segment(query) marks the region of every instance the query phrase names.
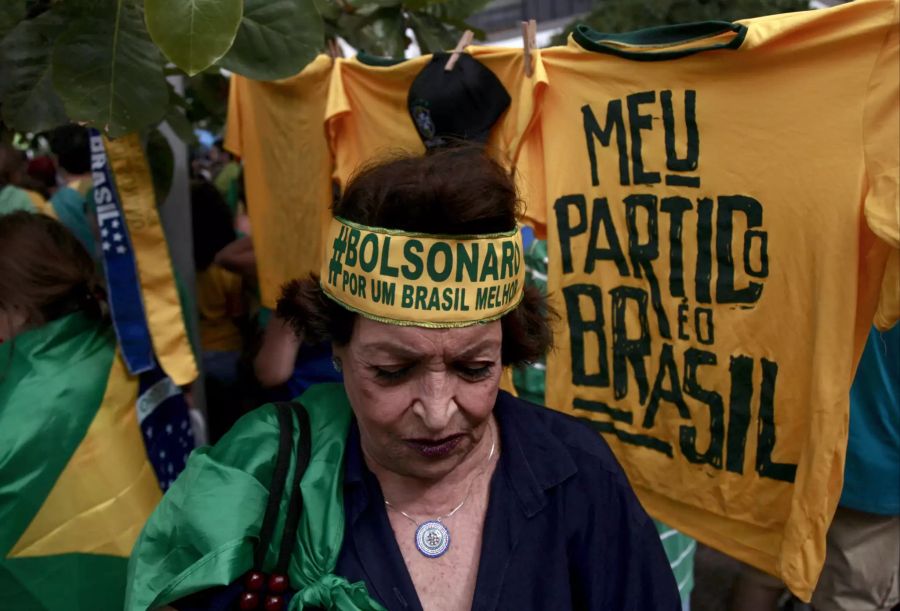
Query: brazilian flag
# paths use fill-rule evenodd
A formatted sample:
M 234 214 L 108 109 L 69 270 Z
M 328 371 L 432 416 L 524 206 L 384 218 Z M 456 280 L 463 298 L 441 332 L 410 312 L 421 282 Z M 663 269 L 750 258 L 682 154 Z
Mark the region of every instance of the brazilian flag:
M 136 408 L 142 381 L 128 373 L 117 351 L 113 328 L 78 312 L 17 336 L 0 346 L 0 609 L 87 611 L 122 610 L 128 557 L 139 532 L 162 496 L 154 466 L 149 462 Z

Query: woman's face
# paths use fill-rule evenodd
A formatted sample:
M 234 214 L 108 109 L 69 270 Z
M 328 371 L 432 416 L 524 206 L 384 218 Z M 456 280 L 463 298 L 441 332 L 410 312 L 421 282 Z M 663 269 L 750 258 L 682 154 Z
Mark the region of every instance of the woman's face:
M 346 390 L 360 428 L 362 447 L 368 459 L 397 474 L 424 479 L 437 479 L 447 474 L 471 451 L 486 432 L 488 420 L 495 403 L 501 372 L 501 325 L 499 321 L 462 328 L 436 329 L 390 325 L 357 316 L 351 340 L 346 346 L 335 346 L 335 356 L 341 360 Z

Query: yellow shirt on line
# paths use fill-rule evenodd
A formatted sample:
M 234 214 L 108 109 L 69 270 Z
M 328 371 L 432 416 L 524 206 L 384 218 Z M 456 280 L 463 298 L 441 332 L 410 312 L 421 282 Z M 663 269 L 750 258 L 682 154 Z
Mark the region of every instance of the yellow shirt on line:
M 231 78 L 225 147 L 243 159 L 248 212 L 251 222 L 262 304 L 273 310 L 284 282 L 318 272 L 323 222 L 332 199 L 331 177 L 332 162 L 323 122 L 325 114 L 332 59 L 322 54 L 296 76 L 275 82 L 258 82 L 236 75 Z
M 610 442 L 647 510 L 670 525 L 780 578 L 799 596 L 808 601 L 824 560 L 826 530 L 840 495 L 847 438 L 848 397 L 857 359 L 879 303 L 877 323 L 889 326 L 900 316 L 897 266 L 900 231 L 898 203 L 900 74 L 897 0 L 859 0 L 836 8 L 746 20 L 735 24 L 710 23 L 666 29 L 665 42 L 647 31 L 619 38 L 578 30 L 566 46 L 541 50 L 540 116 L 526 136 L 518 166 L 533 198 L 528 213 L 549 235 L 549 294 L 566 323 L 548 362 L 547 404 L 589 421 Z
M 341 189 L 360 166 L 393 154 L 422 154 L 425 149 L 407 109 L 408 87 L 432 58 L 428 56 L 397 62 L 371 59 L 366 56 L 334 60 L 322 54 L 295 77 L 274 82 L 257 82 L 235 75 L 231 80 L 225 147 L 243 159 L 246 190 L 263 305 L 274 308 L 283 283 L 318 271 L 321 254 L 321 232 L 333 194 L 330 176 Z M 524 76 L 522 49 L 491 47 L 470 47 L 467 51 L 493 71 L 511 95 L 511 105 L 492 131 L 489 146 L 503 163 L 511 169 L 533 109 L 532 81 Z

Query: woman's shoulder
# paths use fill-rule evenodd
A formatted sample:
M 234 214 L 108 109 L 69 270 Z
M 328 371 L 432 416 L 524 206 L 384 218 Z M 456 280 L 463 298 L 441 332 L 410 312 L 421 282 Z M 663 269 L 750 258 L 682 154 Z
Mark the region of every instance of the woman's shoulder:
M 547 407 L 516 398 L 503 392 L 500 414 L 505 414 L 507 427 L 521 445 L 530 469 L 545 472 L 542 477 L 548 480 L 557 480 L 566 493 L 601 498 L 617 497 L 630 506 L 635 498 L 633 491 L 621 466 L 603 436 L 582 420 Z M 584 498 L 584 502 L 591 503 L 591 498 Z
M 248 457 L 253 457 L 254 461 L 271 459 L 277 451 L 281 425 L 279 410 L 286 408 L 292 412 L 305 411 L 312 429 L 312 441 L 314 449 L 333 436 L 346 435 L 346 428 L 349 423 L 350 410 L 342 384 L 319 384 L 311 387 L 302 395 L 291 401 L 264 404 L 241 417 L 214 447 L 209 449 L 209 455 L 219 461 L 231 464 L 239 464 L 247 461 Z M 296 412 L 293 416 L 293 422 L 297 422 Z

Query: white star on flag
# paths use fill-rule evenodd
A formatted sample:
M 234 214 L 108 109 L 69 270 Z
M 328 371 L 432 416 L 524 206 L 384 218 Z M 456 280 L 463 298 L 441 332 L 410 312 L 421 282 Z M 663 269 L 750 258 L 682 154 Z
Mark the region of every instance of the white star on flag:
M 121 235 L 123 234 L 116 232 L 118 233 L 113 234 L 113 239 L 116 241 L 121 241 L 123 236 Z
M 104 251 L 108 251 L 110 247 L 110 243 L 105 241 L 102 243 L 102 247 Z
M 120 245 L 116 247 L 116 252 L 119 254 L 123 254 L 126 252 L 126 248 L 124 246 Z
M 113 220 L 111 223 L 111 225 L 114 229 L 119 227 L 119 221 L 117 220 Z
M 108 230 L 106 229 L 101 229 L 101 236 L 105 238 L 108 237 Z

